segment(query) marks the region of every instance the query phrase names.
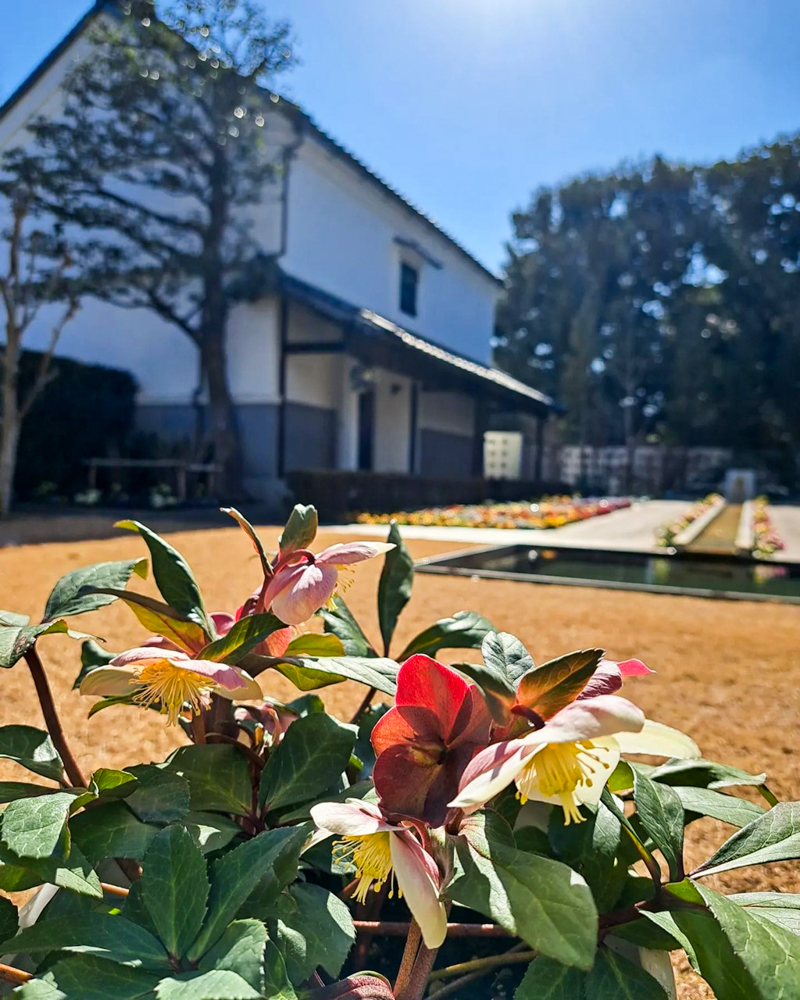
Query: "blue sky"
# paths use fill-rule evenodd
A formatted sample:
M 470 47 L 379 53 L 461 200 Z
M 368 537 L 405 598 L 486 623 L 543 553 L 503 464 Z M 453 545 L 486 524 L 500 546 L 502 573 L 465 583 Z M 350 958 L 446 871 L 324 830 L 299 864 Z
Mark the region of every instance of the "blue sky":
M 800 4 L 795 0 L 268 0 L 267 11 L 293 21 L 301 63 L 277 88 L 303 105 L 324 128 L 435 219 L 485 262 L 496 269 L 503 260 L 511 210 L 524 205 L 537 185 L 551 184 L 588 169 L 613 167 L 618 161 L 658 152 L 675 159 L 706 161 L 734 155 L 740 148 L 800 127 Z M 3 31 L 0 35 L 0 97 L 6 97 L 84 12 L 90 0 L 3 0 Z

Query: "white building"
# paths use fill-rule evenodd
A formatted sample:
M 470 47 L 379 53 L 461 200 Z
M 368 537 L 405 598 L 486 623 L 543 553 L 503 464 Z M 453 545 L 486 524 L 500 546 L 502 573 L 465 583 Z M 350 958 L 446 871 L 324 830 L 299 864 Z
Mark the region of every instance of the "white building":
M 284 169 L 266 186 L 262 203 L 254 208 L 256 229 L 265 256 L 276 262 L 276 278 L 258 302 L 236 306 L 229 324 L 229 376 L 242 436 L 249 488 L 260 497 L 273 496 L 285 474 L 294 470 L 334 469 L 466 478 L 483 473 L 483 437 L 492 411 L 530 413 L 542 426 L 553 404 L 546 396 L 488 366 L 500 281 L 453 239 L 325 133 L 300 108 L 265 91 L 269 138 Z M 59 354 L 130 370 L 139 383 L 138 425 L 172 438 L 191 438 L 198 387 L 198 358 L 186 335 L 148 311 L 129 311 L 90 299 L 63 336 Z M 104 4 L 100 1 L 0 109 L 0 152 L 22 142 L 31 115 L 57 113 L 64 74 L 88 51 L 87 31 Z M 34 338 L 27 346 L 42 346 L 47 330 L 43 322 L 38 344 Z

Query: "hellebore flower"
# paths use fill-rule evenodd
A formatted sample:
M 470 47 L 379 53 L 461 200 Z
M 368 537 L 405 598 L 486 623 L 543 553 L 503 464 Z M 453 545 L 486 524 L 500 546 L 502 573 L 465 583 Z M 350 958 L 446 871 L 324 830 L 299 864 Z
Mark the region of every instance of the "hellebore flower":
M 457 791 L 462 773 L 477 751 L 488 744 L 491 718 L 480 690 L 454 671 L 425 655 L 417 654 L 408 659 L 398 671 L 395 707 L 385 714 L 374 727 L 371 739 L 377 758 L 373 771 L 373 780 L 383 808 L 391 814 L 401 814 L 420 819 L 434 827 L 444 823 L 449 801 Z
M 597 803 L 607 780 L 617 764 L 621 753 L 641 753 L 669 757 L 691 758 L 700 756 L 700 751 L 691 739 L 678 731 L 647 720 L 641 710 L 625 699 L 614 695 L 600 695 L 572 703 L 557 713 L 540 728 L 522 737 L 490 746 L 474 758 L 463 774 L 460 791 L 450 805 L 471 812 L 483 805 L 512 782 L 516 784 L 521 801 L 533 800 L 562 805 L 567 825 L 584 821 L 578 806 Z
M 343 570 L 347 573 L 352 565 L 373 558 L 394 548 L 394 544 L 386 543 L 351 542 L 332 545 L 315 555 L 306 549 L 296 549 L 279 558 L 272 576 L 267 579 L 259 602 L 262 609 L 271 609 L 274 614 L 288 625 L 298 625 L 308 620 L 316 611 L 330 600 L 338 588 L 343 586 L 340 576 Z
M 446 908 L 439 898 L 441 879 L 436 862 L 420 844 L 408 827 L 389 823 L 377 805 L 349 798 L 345 803 L 322 803 L 311 808 L 311 817 L 321 832 L 341 837 L 334 844 L 334 852 L 340 861 L 351 863 L 355 867 L 358 885 L 354 894 L 357 901 L 363 903 L 371 889 L 377 892 L 389 879 L 393 890 L 395 882 L 419 926 L 425 945 L 430 949 L 438 948 L 446 938 L 447 922 Z
M 193 659 L 181 651 L 165 651 L 153 646 L 143 646 L 128 650 L 115 657 L 108 665 L 94 669 L 82 680 L 80 694 L 110 697 L 126 695 L 135 687 L 134 701 L 145 708 L 159 702 L 162 712 L 168 715 L 168 725 L 176 725 L 182 710 L 187 703 L 192 715 L 209 706 L 211 695 L 216 694 L 231 700 L 263 699 L 263 695 L 256 681 L 239 668 L 209 660 Z

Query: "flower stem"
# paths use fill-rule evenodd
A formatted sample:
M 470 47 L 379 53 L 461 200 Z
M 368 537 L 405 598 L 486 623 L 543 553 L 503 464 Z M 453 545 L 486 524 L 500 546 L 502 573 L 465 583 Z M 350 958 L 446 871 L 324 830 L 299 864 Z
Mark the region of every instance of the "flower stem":
M 432 967 L 439 949 L 429 950 L 424 943 L 420 943 L 413 965 L 406 984 L 401 989 L 395 988 L 395 994 L 396 1000 L 421 1000 L 426 990 Z
M 428 977 L 431 982 L 457 975 L 469 974 L 480 971 L 490 972 L 495 967 L 532 961 L 536 956 L 538 952 L 528 950 L 495 955 L 460 963 L 434 971 Z
M 474 924 L 448 923 L 447 928 L 448 937 L 494 937 L 511 938 L 515 936 L 496 924 Z M 410 922 L 354 920 L 355 929 L 363 934 L 403 937 L 407 937 L 411 926 Z
M 24 655 L 32 676 L 48 732 L 61 759 L 67 776 L 74 787 L 87 788 L 87 782 L 70 748 L 61 723 L 44 667 L 34 645 Z
M 358 723 L 361 717 L 369 708 L 377 692 L 377 688 L 370 687 L 361 703 L 350 721 L 351 726 Z
M 17 986 L 25 983 L 34 978 L 32 974 L 8 965 L 0 964 L 0 980 L 10 983 Z
M 417 921 L 411 920 L 405 947 L 397 977 L 394 986 L 394 992 L 398 999 L 409 984 L 414 965 L 421 943 L 421 933 Z

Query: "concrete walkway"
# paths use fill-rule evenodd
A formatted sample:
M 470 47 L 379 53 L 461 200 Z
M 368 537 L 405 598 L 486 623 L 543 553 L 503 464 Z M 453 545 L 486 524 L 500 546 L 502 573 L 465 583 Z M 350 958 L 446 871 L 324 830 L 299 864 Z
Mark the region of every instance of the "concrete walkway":
M 426 539 L 450 541 L 460 544 L 495 545 L 536 544 L 557 547 L 592 548 L 625 551 L 653 552 L 662 551 L 655 546 L 655 532 L 662 525 L 678 517 L 690 508 L 691 504 L 685 501 L 654 500 L 635 504 L 629 508 L 549 530 L 419 526 L 400 526 L 403 536 L 410 539 Z M 349 524 L 330 527 L 326 531 L 384 538 L 389 528 L 385 525 Z
M 786 506 L 770 505 L 769 513 L 775 527 L 785 544 L 785 550 L 776 554 L 775 559 L 793 562 L 800 562 L 800 506 Z

